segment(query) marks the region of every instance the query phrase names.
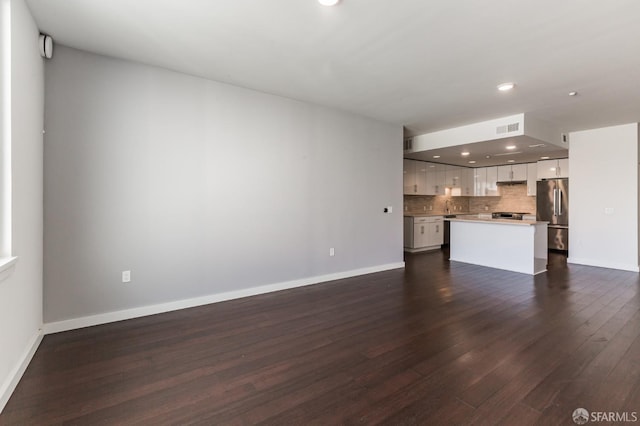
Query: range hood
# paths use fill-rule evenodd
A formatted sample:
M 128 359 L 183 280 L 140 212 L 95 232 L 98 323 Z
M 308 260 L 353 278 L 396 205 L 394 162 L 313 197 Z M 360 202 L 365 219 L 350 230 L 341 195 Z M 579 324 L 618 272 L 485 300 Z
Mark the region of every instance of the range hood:
M 429 161 L 470 167 L 467 160 L 472 158 L 460 158 L 461 148 L 474 154 L 482 156 L 474 158 L 477 162 L 473 167 L 506 164 L 507 160 L 515 158 L 517 163 L 531 162 L 536 161 L 542 156 L 550 156 L 550 158 L 562 158 L 567 156 L 569 145 L 566 135 L 562 134 L 553 124 L 541 121 L 525 113 L 514 115 L 406 138 L 404 144 L 404 157 L 425 161 Z M 518 145 L 518 152 L 505 152 L 504 145 Z

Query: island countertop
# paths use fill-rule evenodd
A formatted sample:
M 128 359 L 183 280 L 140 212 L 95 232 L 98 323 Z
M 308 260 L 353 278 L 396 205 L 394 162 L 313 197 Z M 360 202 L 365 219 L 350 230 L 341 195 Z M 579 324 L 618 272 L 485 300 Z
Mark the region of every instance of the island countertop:
M 488 219 L 485 214 L 480 217 L 446 218 L 450 223 L 450 260 L 502 269 L 534 275 L 546 271 L 547 257 L 548 222 L 527 220 L 499 219 Z
M 505 219 L 495 219 L 488 217 L 480 217 L 471 215 L 467 215 L 469 216 L 450 218 L 445 218 L 444 220 L 452 222 L 472 222 L 494 224 L 501 224 L 521 226 L 531 226 L 544 224 L 548 224 L 548 222 L 542 221 L 521 220 Z

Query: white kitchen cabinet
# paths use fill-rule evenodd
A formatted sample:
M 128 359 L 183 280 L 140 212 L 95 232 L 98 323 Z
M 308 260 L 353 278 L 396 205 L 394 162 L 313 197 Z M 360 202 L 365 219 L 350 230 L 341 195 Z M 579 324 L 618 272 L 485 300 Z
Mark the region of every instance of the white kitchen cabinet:
M 444 240 L 444 233 L 443 226 L 444 222 L 443 217 L 435 217 L 429 218 L 430 220 L 428 223 L 429 227 L 429 231 L 427 243 L 427 247 L 439 248 L 443 244 Z
M 444 241 L 443 226 L 443 216 L 417 217 L 407 217 L 404 218 L 404 246 L 406 251 L 415 252 L 435 249 L 439 249 Z
M 404 188 L 403 193 L 406 195 L 427 195 L 428 191 L 427 172 L 429 163 L 408 159 L 404 159 L 403 164 L 403 186 Z
M 459 188 L 460 184 L 462 167 L 456 166 L 446 166 L 445 175 L 445 186 L 451 188 Z
M 536 196 L 537 179 L 537 163 L 527 163 L 527 196 Z
M 403 193 L 406 195 L 412 195 L 416 194 L 417 190 L 416 184 L 415 165 L 416 161 L 407 159 L 403 159 Z
M 474 169 L 463 167 L 458 167 L 453 171 L 447 171 L 448 176 L 450 173 L 452 179 L 446 185 L 450 190 L 450 196 L 474 196 Z
M 512 165 L 505 165 L 501 166 L 497 166 L 498 181 L 501 182 L 509 182 L 512 180 L 511 171 L 512 173 L 511 166 Z
M 564 178 L 569 178 L 569 166 L 568 159 L 560 159 L 558 160 L 549 160 L 539 161 L 537 165 L 537 179 L 539 180 L 543 179 Z
M 569 161 L 568 157 L 563 159 L 558 159 L 557 177 L 562 178 L 569 178 Z
M 515 181 L 526 181 L 528 176 L 528 171 L 527 164 L 516 164 L 512 165 L 512 180 Z
M 429 163 L 424 162 L 420 161 L 416 161 L 415 167 L 416 183 L 416 195 L 426 195 L 428 191 L 428 179 L 427 172 Z
M 475 169 L 469 168 L 462 168 L 461 175 L 461 183 L 460 187 L 462 196 L 474 196 L 474 173 Z
M 473 168 L 474 190 L 474 196 L 484 196 L 486 192 L 486 168 Z
M 439 164 L 433 163 L 429 163 L 427 175 L 428 184 L 427 195 L 445 195 L 446 171 L 446 166 Z
M 497 166 L 487 167 L 486 196 L 499 196 L 498 190 L 497 183 Z
M 414 222 L 414 247 L 411 247 L 417 249 L 423 248 L 428 246 L 429 238 L 429 223 L 425 221 Z
M 511 165 L 497 166 L 498 179 L 496 180 L 499 182 L 519 182 L 527 180 L 527 164 L 515 164 Z
M 498 196 L 497 180 L 498 176 L 498 169 L 496 165 L 491 167 L 483 167 L 475 169 L 474 177 L 475 179 L 475 196 Z

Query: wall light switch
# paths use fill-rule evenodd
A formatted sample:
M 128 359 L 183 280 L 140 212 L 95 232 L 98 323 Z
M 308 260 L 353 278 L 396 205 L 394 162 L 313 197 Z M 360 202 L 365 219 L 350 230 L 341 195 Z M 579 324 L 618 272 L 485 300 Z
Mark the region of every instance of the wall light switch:
M 604 211 L 606 215 L 613 215 L 614 213 L 614 208 L 605 208 Z
M 335 250 L 334 248 L 330 248 L 329 251 L 329 256 L 333 257 L 334 255 L 335 257 Z
M 131 271 L 123 271 L 122 274 L 122 281 L 123 283 L 127 283 L 131 281 Z

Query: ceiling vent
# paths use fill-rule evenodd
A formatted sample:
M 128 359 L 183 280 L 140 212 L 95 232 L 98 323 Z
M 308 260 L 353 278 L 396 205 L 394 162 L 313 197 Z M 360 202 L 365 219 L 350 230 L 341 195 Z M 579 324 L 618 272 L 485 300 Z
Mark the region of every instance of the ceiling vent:
M 496 129 L 496 134 L 501 135 L 499 134 L 504 134 L 513 132 L 517 132 L 519 129 L 519 122 L 517 122 L 512 124 L 497 126 Z
M 413 148 L 413 140 L 412 138 L 408 138 L 404 140 L 404 151 L 411 151 Z

